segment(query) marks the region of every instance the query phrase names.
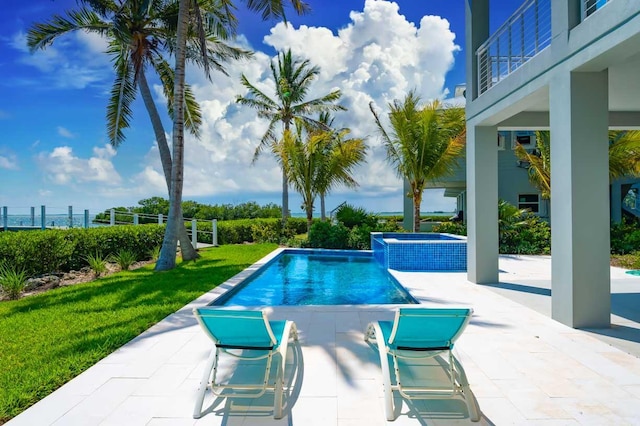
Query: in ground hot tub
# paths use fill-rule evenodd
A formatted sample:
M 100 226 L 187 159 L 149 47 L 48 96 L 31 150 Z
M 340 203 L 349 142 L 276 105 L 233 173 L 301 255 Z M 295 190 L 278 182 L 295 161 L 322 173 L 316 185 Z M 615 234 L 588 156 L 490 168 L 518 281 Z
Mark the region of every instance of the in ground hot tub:
M 393 233 L 371 232 L 371 247 L 375 258 L 384 268 L 402 271 L 466 271 L 467 257 L 467 237 L 440 233 Z

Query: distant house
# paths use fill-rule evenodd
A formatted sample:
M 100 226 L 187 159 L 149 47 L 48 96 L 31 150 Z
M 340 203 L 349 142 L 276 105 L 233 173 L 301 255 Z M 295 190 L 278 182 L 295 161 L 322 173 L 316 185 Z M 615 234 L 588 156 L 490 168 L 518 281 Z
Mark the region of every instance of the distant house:
M 504 200 L 520 209 L 527 209 L 544 219 L 550 219 L 550 206 L 549 201 L 542 198 L 538 189 L 529 182 L 528 169 L 529 164 L 518 159 L 514 150 L 518 143 L 528 151 L 535 152 L 536 148 L 536 138 L 535 131 L 508 131 L 498 130 L 497 135 L 498 165 L 498 198 Z M 610 210 L 611 220 L 616 223 L 620 222 L 623 215 L 636 217 L 640 216 L 640 178 L 628 178 L 612 182 L 610 190 Z M 458 169 L 454 175 L 439 182 L 428 184 L 429 188 L 445 188 L 444 197 L 456 197 L 456 211 L 467 211 L 466 199 L 467 189 L 466 162 L 463 158 Z

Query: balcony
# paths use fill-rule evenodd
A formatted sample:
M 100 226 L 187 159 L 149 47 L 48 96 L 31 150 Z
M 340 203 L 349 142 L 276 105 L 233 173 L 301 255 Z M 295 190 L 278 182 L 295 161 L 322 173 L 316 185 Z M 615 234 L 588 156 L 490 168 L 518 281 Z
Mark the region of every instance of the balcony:
M 484 43 L 477 49 L 476 53 L 478 64 L 478 93 L 482 94 L 498 83 L 550 45 L 551 39 L 551 0 L 528 0 Z
M 551 44 L 552 32 L 551 15 L 552 11 L 551 0 L 527 0 L 522 5 L 507 21 L 477 49 L 476 54 L 478 69 L 478 95 L 483 94 L 541 52 Z M 572 0 L 579 1 L 581 21 L 585 20 L 612 0 Z

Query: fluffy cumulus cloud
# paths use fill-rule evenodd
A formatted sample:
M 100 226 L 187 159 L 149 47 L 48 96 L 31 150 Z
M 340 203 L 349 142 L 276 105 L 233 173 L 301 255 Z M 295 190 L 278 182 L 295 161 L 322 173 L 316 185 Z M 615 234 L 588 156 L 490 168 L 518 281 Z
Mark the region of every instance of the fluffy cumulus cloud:
M 358 169 L 356 175 L 360 185 L 359 196 L 375 198 L 395 195 L 401 200 L 402 185 L 385 159 L 386 155 L 377 137 L 369 106 L 370 101 L 383 116 L 389 102 L 403 98 L 409 90 L 415 90 L 425 100 L 444 97 L 445 74 L 452 68 L 457 46 L 447 20 L 434 16 L 424 16 L 417 25 L 408 21 L 402 16 L 396 3 L 380 0 L 366 0 L 363 10 L 350 12 L 350 22 L 336 33 L 327 28 L 276 24 L 264 39 L 265 43 L 280 51 L 291 48 L 294 55 L 309 59 L 311 64 L 321 66 L 321 73 L 311 87 L 309 99 L 340 89 L 343 94 L 341 102 L 349 111 L 336 114 L 336 124 L 341 127 L 350 127 L 354 137 L 366 137 L 369 148 L 367 163 Z M 266 122 L 258 117 L 253 109 L 235 104 L 236 96 L 247 92 L 240 82 L 241 73 L 267 94 L 274 95 L 269 66 L 272 58 L 258 51 L 252 60 L 232 63 L 226 67 L 230 77 L 215 75 L 212 82 L 206 81 L 198 70 L 190 70 L 188 78 L 201 105 L 204 122 L 201 139 L 186 137 L 184 197 L 217 196 L 236 193 L 255 194 L 278 194 L 281 190 L 281 171 L 268 150 L 252 165 L 254 152 L 266 128 Z M 157 154 L 154 148 L 149 154 L 143 171 L 134 178 L 139 184 L 159 188 L 165 185 Z
M 120 184 L 122 180 L 120 176 L 115 169 L 111 159 L 116 155 L 116 151 L 108 144 L 103 147 L 93 147 L 93 155 L 88 158 L 81 158 L 73 153 L 73 149 L 68 146 L 55 147 L 51 152 L 43 152 L 39 154 L 37 160 L 47 179 L 52 182 L 61 185 L 73 185 L 87 183 L 97 183 L 111 186 Z

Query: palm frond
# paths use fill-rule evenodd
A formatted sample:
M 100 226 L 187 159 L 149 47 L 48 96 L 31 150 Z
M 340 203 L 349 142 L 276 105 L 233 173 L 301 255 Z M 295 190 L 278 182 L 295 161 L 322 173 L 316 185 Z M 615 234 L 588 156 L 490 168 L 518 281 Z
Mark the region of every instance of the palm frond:
M 107 108 L 107 129 L 110 142 L 114 147 L 118 147 L 125 139 L 123 129 L 128 128 L 131 115 L 131 105 L 135 99 L 136 87 L 134 79 L 134 71 L 131 63 L 122 57 L 116 68 L 116 76 Z
M 261 13 L 262 20 L 277 19 L 283 19 L 286 24 L 287 21 L 283 1 L 284 0 L 246 0 L 246 5 L 249 10 Z M 294 11 L 299 15 L 303 15 L 309 12 L 310 8 L 308 4 L 300 0 L 289 0 Z
M 103 21 L 97 14 L 86 8 L 82 8 L 78 10 L 72 10 L 68 12 L 66 17 L 58 15 L 54 15 L 48 23 L 35 23 L 29 30 L 27 34 L 27 44 L 32 52 L 38 49 L 42 49 L 48 46 L 58 37 L 69 32 L 79 30 L 84 30 L 97 33 L 104 36 L 108 35 L 111 27 L 108 23 Z
M 152 63 L 161 81 L 164 94 L 167 100 L 167 109 L 170 117 L 173 119 L 174 115 L 174 79 L 175 75 L 173 69 L 168 62 L 161 57 L 154 57 Z M 185 127 L 189 130 L 191 134 L 198 138 L 200 137 L 200 127 L 202 123 L 202 117 L 200 107 L 190 86 L 185 83 Z

